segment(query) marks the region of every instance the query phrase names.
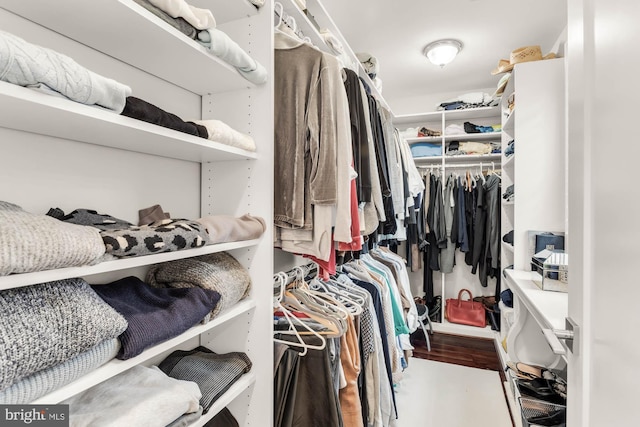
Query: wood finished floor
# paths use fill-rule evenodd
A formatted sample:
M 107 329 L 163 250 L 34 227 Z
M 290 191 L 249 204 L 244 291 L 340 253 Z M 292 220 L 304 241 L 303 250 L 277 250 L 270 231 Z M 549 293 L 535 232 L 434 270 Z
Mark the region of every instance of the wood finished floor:
M 410 336 L 413 347 L 413 357 L 465 366 L 474 368 L 491 370 L 499 372 L 502 381 L 505 381 L 504 373 L 501 367 L 500 359 L 495 347 L 493 339 L 479 338 L 437 333 L 430 335 L 431 351 L 427 350 L 423 334 L 420 329 Z

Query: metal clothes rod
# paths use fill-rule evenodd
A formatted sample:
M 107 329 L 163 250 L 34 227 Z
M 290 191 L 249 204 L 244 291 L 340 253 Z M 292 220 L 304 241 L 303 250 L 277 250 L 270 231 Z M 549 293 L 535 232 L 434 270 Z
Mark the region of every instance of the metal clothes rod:
M 274 11 L 275 16 L 277 16 L 283 24 L 290 28 L 300 39 L 304 39 L 306 37 L 305 36 L 301 29 L 297 28 L 293 28 L 289 22 L 287 21 L 291 18 L 295 23 L 295 18 L 291 17 L 284 11 L 284 7 L 281 14 L 276 7 Z M 278 3 L 278 5 L 280 5 L 281 6 L 282 5 Z
M 286 281 L 285 286 L 293 282 L 297 278 L 299 277 L 299 272 L 298 268 L 302 270 L 304 278 L 309 275 L 315 271 L 317 271 L 317 264 L 313 263 L 304 265 L 298 266 L 286 272 L 287 276 L 287 280 Z

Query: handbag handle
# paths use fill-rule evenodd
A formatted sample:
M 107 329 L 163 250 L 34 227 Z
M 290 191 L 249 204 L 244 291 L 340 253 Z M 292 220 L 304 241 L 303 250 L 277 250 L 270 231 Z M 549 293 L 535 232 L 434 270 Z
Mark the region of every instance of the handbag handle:
M 468 293 L 469 297 L 469 301 L 473 301 L 473 297 L 471 292 L 468 289 L 464 288 L 460 290 L 458 296 L 458 300 L 462 300 L 462 296 L 464 292 Z

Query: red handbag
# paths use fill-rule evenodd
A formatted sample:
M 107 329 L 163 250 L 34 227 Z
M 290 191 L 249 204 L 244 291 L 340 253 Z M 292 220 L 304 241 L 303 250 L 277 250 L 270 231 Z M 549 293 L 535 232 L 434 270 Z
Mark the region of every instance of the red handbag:
M 467 289 L 460 289 L 457 299 L 451 298 L 446 299 L 445 314 L 446 318 L 449 322 L 472 326 L 485 327 L 486 325 L 486 314 L 482 303 L 473 301 L 472 293 Z M 465 292 L 469 294 L 469 300 L 462 300 L 462 296 Z

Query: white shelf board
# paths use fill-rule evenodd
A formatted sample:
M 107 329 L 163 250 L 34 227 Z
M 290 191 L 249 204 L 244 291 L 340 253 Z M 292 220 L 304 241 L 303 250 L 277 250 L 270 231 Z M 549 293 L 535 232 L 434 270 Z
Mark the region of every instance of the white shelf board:
M 58 280 L 91 275 L 137 267 L 187 258 L 257 245 L 260 239 L 209 245 L 199 248 L 134 257 L 107 261 L 94 265 L 89 266 L 71 267 L 27 273 L 14 274 L 0 277 L 0 290 L 26 286 Z
M 499 141 L 501 138 L 501 132 L 489 132 L 487 133 L 482 133 L 462 134 L 438 136 L 417 137 L 405 138 L 406 141 L 410 144 L 421 142 L 427 142 L 440 143 L 444 140 L 445 142 L 454 141 L 466 142 L 467 141 L 492 141 L 490 140 Z
M 476 162 L 499 162 L 501 155 L 499 152 L 494 154 L 476 155 L 467 155 L 449 156 L 445 156 L 445 161 L 452 164 L 459 163 L 463 163 L 471 161 Z
M 434 332 L 444 333 L 458 335 L 469 336 L 494 339 L 494 332 L 489 324 L 483 328 L 452 323 L 451 323 L 444 319 L 444 322 L 432 322 Z
M 496 125 L 500 120 L 500 108 L 496 106 L 494 107 L 485 107 L 459 110 L 439 111 L 400 115 L 394 116 L 393 121 L 394 125 L 407 124 L 418 124 L 430 122 L 441 122 L 443 113 L 447 121 L 456 120 L 458 121 L 463 120 L 471 121 L 475 119 L 486 118 L 496 118 Z
M 251 371 L 242 375 L 221 397 L 214 402 L 208 412 L 189 426 L 190 427 L 202 427 L 223 409 L 242 393 L 255 383 L 256 379 L 256 374 Z
M 414 161 L 417 165 L 422 164 L 428 164 L 430 165 L 436 163 L 441 163 L 443 158 L 443 156 L 427 156 L 423 157 L 414 157 L 413 159 Z
M 206 48 L 188 37 L 132 0 L 63 0 L 38 2 L 19 0 L 3 0 L 1 7 L 101 52 L 200 95 L 210 94 L 240 89 L 255 86 L 240 75 L 234 67 L 208 53 Z M 91 19 L 79 19 L 79 17 L 91 17 Z M 74 13 L 60 13 L 64 10 Z M 190 64 L 187 69 L 184 64 Z M 234 4 L 240 0 L 233 0 Z
M 107 109 L 81 104 L 62 97 L 54 96 L 31 89 L 0 81 L 0 127 L 18 130 L 131 151 L 196 162 L 207 162 L 258 158 L 258 154 L 230 146 L 121 115 Z
M 514 246 L 505 242 L 501 242 L 503 247 L 507 252 L 514 253 Z
M 565 319 L 568 315 L 568 294 L 560 292 L 546 291 L 541 290 L 531 279 L 531 272 L 519 270 L 507 270 L 506 275 L 508 286 L 512 291 L 523 303 L 542 328 L 561 329 L 566 329 Z
M 94 386 L 131 368 L 141 364 L 174 348 L 188 340 L 208 331 L 218 327 L 226 322 L 243 314 L 255 308 L 256 302 L 250 299 L 241 301 L 223 312 L 206 324 L 199 324 L 180 335 L 150 348 L 134 358 L 125 360 L 113 359 L 105 364 L 73 382 L 54 391 L 30 403 L 33 404 L 53 404 L 58 403 Z
M 504 206 L 514 206 L 515 202 L 513 200 L 509 201 L 504 201 L 504 198 L 502 204 Z

